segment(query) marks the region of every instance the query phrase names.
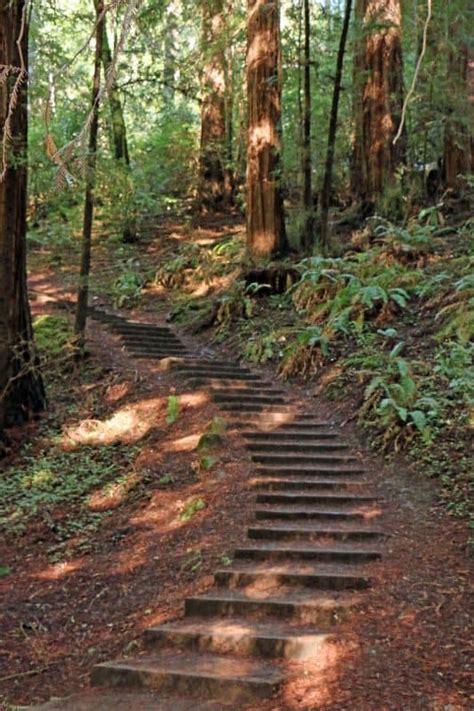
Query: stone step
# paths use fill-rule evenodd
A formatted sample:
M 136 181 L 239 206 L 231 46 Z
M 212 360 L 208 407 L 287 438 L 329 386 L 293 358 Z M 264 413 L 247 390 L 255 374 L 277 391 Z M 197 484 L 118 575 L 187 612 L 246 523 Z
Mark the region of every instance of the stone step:
M 348 526 L 338 525 L 334 523 L 322 525 L 317 522 L 300 523 L 294 522 L 278 522 L 250 526 L 247 531 L 248 538 L 252 540 L 271 540 L 275 541 L 286 540 L 300 540 L 311 541 L 324 539 L 346 541 L 376 540 L 384 537 L 384 533 L 379 530 L 362 526 Z
M 150 346 L 162 345 L 164 344 L 179 348 L 185 348 L 182 342 L 178 339 L 170 335 L 152 335 L 143 337 L 134 335 L 124 335 L 120 335 L 121 340 L 128 344 L 133 344 L 143 346 L 143 345 Z
M 281 490 L 298 491 L 309 493 L 313 491 L 359 490 L 364 482 L 360 477 L 354 476 L 351 478 L 344 479 L 340 476 L 331 479 L 326 476 L 300 477 L 289 478 L 287 475 L 275 476 L 267 476 L 255 477 L 249 480 L 249 486 L 256 489 L 269 491 L 269 492 Z
M 290 452 L 284 453 L 252 452 L 251 459 L 257 463 L 275 465 L 286 465 L 323 464 L 358 462 L 357 458 L 353 455 L 343 452 L 339 454 L 316 454 L 294 453 Z
M 151 359 L 160 360 L 168 358 L 174 355 L 168 351 L 161 351 L 163 352 L 155 351 L 134 351 L 130 353 L 134 357 L 138 359 Z
M 288 452 L 293 454 L 327 452 L 346 450 L 349 448 L 349 443 L 342 441 L 331 441 L 319 440 L 315 437 L 312 442 L 306 441 L 306 442 L 286 440 L 282 437 L 274 436 L 274 440 L 263 440 L 255 442 L 247 442 L 246 447 L 249 451 L 263 454 L 267 452 L 284 453 Z
M 259 377 L 257 375 L 250 373 L 238 371 L 229 371 L 227 368 L 223 370 L 217 367 L 212 368 L 211 366 L 205 369 L 200 367 L 194 367 L 190 365 L 179 367 L 179 364 L 175 364 L 175 369 L 180 370 L 189 382 L 194 382 L 197 378 L 201 381 L 201 385 L 205 385 L 207 381 L 214 381 L 217 379 L 227 380 L 230 378 L 236 381 L 248 383 L 258 381 Z
M 283 428 L 291 428 L 291 432 L 295 434 L 305 433 L 313 437 L 318 436 L 320 432 L 327 432 L 329 428 L 329 424 L 317 421 L 301 423 L 297 422 L 298 412 L 293 412 L 289 413 L 268 413 L 257 415 L 252 415 L 251 413 L 232 416 L 235 421 L 235 425 L 247 432 L 249 427 L 252 427 L 256 433 L 266 434 L 269 433 L 277 433 Z
M 381 553 L 376 550 L 355 547 L 354 543 L 345 546 L 341 545 L 328 547 L 319 545 L 299 545 L 293 542 L 289 543 L 280 542 L 275 544 L 269 543 L 241 547 L 234 550 L 234 557 L 237 561 L 241 559 L 264 560 L 316 560 L 325 562 L 348 563 L 362 563 L 381 559 Z
M 361 590 L 370 587 L 370 581 L 368 577 L 360 574 L 346 572 L 322 570 L 322 566 L 299 563 L 288 563 L 278 566 L 268 562 L 258 565 L 258 563 L 242 565 L 238 567 L 238 563 L 226 569 L 217 570 L 214 575 L 217 585 L 227 586 L 231 589 L 248 586 L 253 586 L 263 588 L 272 586 L 274 588 L 285 586 L 308 588 L 314 587 L 320 590 L 336 591 L 345 590 Z
M 260 413 L 264 414 L 269 413 L 274 414 L 278 413 L 291 414 L 293 407 L 292 405 L 286 405 L 275 402 L 274 404 L 270 403 L 258 403 L 253 399 L 247 402 L 225 403 L 220 404 L 220 409 L 241 414 L 254 413 Z
M 225 403 L 240 404 L 245 406 L 249 405 L 258 404 L 264 405 L 269 404 L 283 404 L 288 402 L 287 396 L 272 393 L 264 394 L 260 392 L 250 395 L 246 393 L 242 394 L 228 393 L 219 393 L 211 392 L 211 396 L 214 402 L 219 403 Z
M 341 507 L 337 508 L 335 506 L 329 507 L 320 506 L 287 505 L 269 506 L 266 508 L 258 508 L 254 511 L 256 520 L 270 520 L 274 519 L 283 520 L 291 520 L 302 521 L 310 519 L 322 521 L 354 521 L 366 519 L 368 515 L 373 518 L 373 511 L 367 511 Z
M 365 469 L 354 465 L 350 466 L 339 464 L 325 464 L 312 464 L 303 465 L 305 464 L 282 465 L 275 465 L 259 466 L 254 470 L 256 475 L 287 476 L 309 476 L 313 475 L 318 476 L 323 475 L 326 477 L 349 477 L 367 473 Z
M 229 704 L 239 704 L 271 696 L 278 690 L 283 678 L 277 667 L 253 659 L 248 660 L 217 655 L 187 652 L 114 661 L 96 665 L 92 673 L 92 684 L 116 687 L 132 687 L 152 689 L 157 691 L 185 693 L 196 698 L 220 700 Z
M 248 382 L 237 379 L 231 379 L 223 377 L 200 377 L 198 376 L 188 379 L 189 386 L 196 387 L 207 386 L 213 388 L 229 388 L 237 393 L 241 391 L 247 392 L 258 391 L 265 392 L 268 390 L 274 391 L 274 384 L 258 380 L 250 381 L 252 387 L 250 389 Z
M 148 646 L 154 648 L 172 646 L 180 649 L 214 653 L 239 655 L 250 657 L 295 659 L 299 660 L 315 658 L 321 652 L 324 645 L 334 639 L 334 635 L 316 630 L 308 626 L 293 626 L 276 618 L 266 622 L 254 620 L 243 617 L 226 617 L 222 618 L 186 618 L 180 621 L 156 626 L 145 631 L 145 639 Z
M 267 616 L 283 618 L 287 621 L 300 621 L 309 624 L 333 624 L 349 614 L 351 609 L 358 599 L 353 595 L 346 593 L 336 593 L 328 594 L 313 589 L 293 591 L 291 594 L 286 591 L 280 593 L 276 592 L 258 596 L 252 597 L 251 592 L 234 590 L 217 590 L 211 591 L 206 594 L 186 599 L 185 607 L 187 615 L 214 616 L 246 616 L 250 619 L 255 618 L 260 619 Z
M 148 345 L 150 346 L 131 344 L 124 344 L 127 349 L 131 352 L 135 353 L 152 353 L 161 354 L 165 353 L 169 356 L 178 356 L 186 354 L 186 350 L 182 347 L 168 346 L 165 344 L 158 346 Z
M 276 441 L 294 442 L 319 441 L 336 439 L 341 436 L 337 430 L 321 429 L 318 428 L 314 431 L 300 430 L 296 428 L 286 427 L 265 431 L 246 431 L 242 432 L 242 436 L 248 440 L 256 443 L 269 441 L 273 439 Z
M 267 493 L 258 493 L 255 500 L 259 504 L 342 504 L 347 504 L 357 506 L 375 503 L 378 499 L 372 496 L 358 495 L 351 493 L 321 493 L 301 491 L 296 492 L 280 491 L 274 491 Z
M 259 382 L 254 385 L 243 384 L 239 387 L 231 386 L 233 387 L 224 387 L 220 385 L 211 389 L 212 396 L 233 397 L 239 397 L 254 398 L 255 396 L 260 397 L 287 397 L 287 394 L 284 390 L 278 389 L 270 385 L 262 388 Z
M 114 331 L 121 335 L 132 336 L 148 336 L 158 335 L 174 337 L 176 336 L 169 328 L 150 325 L 133 325 L 129 323 L 123 325 L 119 324 L 113 324 L 112 327 Z

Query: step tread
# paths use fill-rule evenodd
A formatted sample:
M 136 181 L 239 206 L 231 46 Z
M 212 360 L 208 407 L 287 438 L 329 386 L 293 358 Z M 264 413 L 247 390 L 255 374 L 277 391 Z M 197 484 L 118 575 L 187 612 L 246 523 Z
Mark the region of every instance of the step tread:
M 185 635 L 213 635 L 225 638 L 264 636 L 270 639 L 281 639 L 311 637 L 316 639 L 328 636 L 328 631 L 316 631 L 314 625 L 304 625 L 296 621 L 293 625 L 286 621 L 276 619 L 269 621 L 249 619 L 241 616 L 223 618 L 219 617 L 194 618 L 187 618 L 177 621 L 154 626 L 147 630 L 147 635 L 162 632 L 176 632 Z
M 358 555 L 379 556 L 382 554 L 378 550 L 371 548 L 364 547 L 364 544 L 357 545 L 357 542 L 345 543 L 339 543 L 331 546 L 308 543 L 300 545 L 294 542 L 289 542 L 279 541 L 275 543 L 268 542 L 257 545 L 247 545 L 236 548 L 234 552 L 236 556 L 243 557 L 247 554 L 257 553 L 268 554 L 274 553 L 289 554 L 321 554 L 329 556 L 334 555 L 348 555 L 353 554 Z
M 39 706 L 29 707 L 29 711 L 223 711 L 222 703 L 214 701 L 198 701 L 194 699 L 187 699 L 182 697 L 158 695 L 154 691 L 120 689 L 120 691 L 111 691 L 104 689 L 92 689 L 81 693 L 63 698 L 56 698 Z
M 241 602 L 255 604 L 275 604 L 301 606 L 317 609 L 325 609 L 350 608 L 360 600 L 360 596 L 342 591 L 331 591 L 330 593 L 311 588 L 298 588 L 290 592 L 282 587 L 280 594 L 273 587 L 270 592 L 263 590 L 251 591 L 243 591 L 239 589 L 230 590 L 225 588 L 219 588 L 187 599 L 198 600 L 228 602 Z
M 283 677 L 278 668 L 272 664 L 253 659 L 235 658 L 220 655 L 186 651 L 178 654 L 173 649 L 173 653 L 146 656 L 130 659 L 117 660 L 96 665 L 95 670 L 115 670 L 134 671 L 157 675 L 163 674 L 199 678 L 208 678 L 220 680 L 232 680 L 242 682 L 274 685 L 281 682 Z
M 228 567 L 216 570 L 216 574 L 225 573 L 238 573 L 243 572 L 255 575 L 291 575 L 296 577 L 303 576 L 312 575 L 320 577 L 332 577 L 336 576 L 346 579 L 365 577 L 368 571 L 358 563 L 342 565 L 337 563 L 312 563 L 301 561 L 296 562 L 274 563 L 269 561 L 255 562 L 248 562 L 236 560 Z

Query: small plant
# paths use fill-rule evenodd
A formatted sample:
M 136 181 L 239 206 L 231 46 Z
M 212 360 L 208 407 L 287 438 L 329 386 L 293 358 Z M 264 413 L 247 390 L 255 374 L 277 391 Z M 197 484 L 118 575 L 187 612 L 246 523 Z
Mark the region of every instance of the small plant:
M 179 517 L 181 521 L 186 522 L 192 519 L 194 515 L 205 508 L 206 508 L 206 504 L 203 499 L 194 497 L 189 497 L 184 503 L 181 510 Z
M 136 305 L 140 300 L 142 290 L 147 281 L 147 277 L 141 272 L 140 265 L 137 259 L 131 258 L 122 266 L 122 272 L 116 280 L 113 287 L 114 301 L 116 308 L 130 308 Z
M 167 413 L 166 422 L 170 425 L 174 424 L 177 420 L 179 416 L 180 410 L 180 406 L 179 397 L 175 395 L 169 395 L 167 402 Z
M 359 419 L 367 418 L 375 425 L 378 418 L 383 428 L 383 436 L 384 450 L 393 447 L 397 451 L 418 432 L 426 443 L 431 441 L 430 422 L 435 420 L 438 415 L 439 405 L 434 398 L 420 395 L 416 380 L 407 361 L 399 357 L 404 345 L 401 341 L 390 353 L 384 372 L 374 375 L 365 389 L 364 394 L 364 403 L 359 411 Z M 372 420 L 369 419 L 372 411 Z
M 173 483 L 174 482 L 174 478 L 172 474 L 167 473 L 160 477 L 159 481 L 158 479 L 158 484 L 162 486 L 167 486 Z

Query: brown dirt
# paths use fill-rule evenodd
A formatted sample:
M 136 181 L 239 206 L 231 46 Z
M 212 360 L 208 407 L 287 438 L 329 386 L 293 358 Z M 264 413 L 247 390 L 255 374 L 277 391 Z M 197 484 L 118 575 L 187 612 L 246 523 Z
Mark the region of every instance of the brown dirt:
M 218 410 L 210 401 L 192 402 L 171 430 L 164 424 L 163 401 L 173 388 L 180 393 L 181 383 L 171 372 L 163 373 L 146 361 L 131 361 L 115 339 L 97 325 L 91 325 L 92 360 L 106 369 L 100 386 L 107 395 L 100 421 L 123 409 L 135 412 L 148 429 L 134 433 L 141 447 L 140 460 L 157 474 L 147 485 L 146 492 L 117 506 L 87 553 L 53 565 L 46 555 L 52 532 L 34 527 L 19 541 L 0 544 L 0 561 L 14 569 L 11 575 L 0 580 L 1 617 L 0 666 L 0 704 L 33 702 L 74 692 L 86 685 L 92 664 L 140 647 L 141 632 L 149 625 L 179 616 L 185 596 L 207 588 L 219 558 L 243 540 L 245 519 L 250 517 L 251 496 L 244 486 L 250 465 L 237 435 L 232 435 L 216 481 L 196 477 L 190 468 L 196 454 L 189 450 L 172 452 L 170 446 L 201 430 Z M 254 710 L 317 709 L 331 711 L 458 711 L 474 708 L 472 604 L 469 595 L 473 563 L 465 547 L 465 526 L 447 516 L 437 503 L 436 484 L 422 478 L 399 457 L 389 466 L 366 452 L 360 433 L 347 423 L 344 432 L 355 440 L 373 474 L 375 488 L 384 499 L 384 526 L 391 535 L 372 590 L 344 628 L 346 643 L 334 645 L 318 667 L 295 668 L 295 677 L 277 701 L 259 702 Z M 341 423 L 348 421 L 354 409 L 354 402 L 332 403 L 323 400 L 311 385 L 291 384 L 319 417 L 328 414 Z M 187 524 L 177 524 L 178 502 L 193 494 L 202 495 L 208 505 Z M 35 282 L 35 289 L 56 299 L 61 292 L 61 280 L 48 272 Z M 146 321 L 160 320 L 166 311 L 162 301 L 145 299 Z M 156 483 L 162 473 L 171 471 L 176 481 L 165 490 Z M 202 550 L 202 565 L 193 572 L 191 551 Z M 93 425 L 80 425 L 80 433 L 98 435 Z M 40 296 L 34 303 L 38 311 L 49 307 Z M 64 426 L 71 425 L 65 414 L 59 413 Z M 207 347 L 205 335 L 197 340 L 203 348 Z M 216 225 L 213 234 L 220 236 L 222 225 Z M 82 411 L 84 421 L 96 415 Z M 34 426 L 27 430 L 28 437 L 34 436 Z

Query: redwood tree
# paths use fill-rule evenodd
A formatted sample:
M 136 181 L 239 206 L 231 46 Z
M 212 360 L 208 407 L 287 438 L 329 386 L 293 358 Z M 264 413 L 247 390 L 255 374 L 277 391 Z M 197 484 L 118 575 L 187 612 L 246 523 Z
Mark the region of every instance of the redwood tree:
M 401 38 L 401 0 L 356 0 L 356 28 L 359 35 L 356 41 L 354 64 L 354 103 L 355 131 L 352 184 L 354 193 L 363 203 L 374 204 L 394 178 L 397 169 L 403 161 L 405 150 L 405 138 L 393 143 L 400 122 L 403 103 L 403 68 Z
M 225 206 L 230 197 L 228 193 L 225 168 L 226 158 L 226 75 L 224 17 L 223 0 L 202 0 L 202 50 L 205 58 L 201 81 L 202 90 L 199 199 L 202 207 L 210 211 L 216 211 Z
M 284 253 L 287 249 L 282 196 L 280 182 L 281 160 L 280 124 L 281 110 L 281 56 L 278 0 L 248 0 L 247 13 L 247 26 L 248 38 L 247 61 L 248 126 L 247 141 L 247 247 L 251 256 L 268 256 Z
M 447 83 L 448 90 L 446 97 L 447 106 L 444 137 L 444 161 L 446 185 L 451 188 L 458 188 L 463 186 L 463 177 L 471 173 L 474 168 L 474 132 L 473 128 L 474 114 L 474 50 L 469 39 L 468 11 L 464 8 L 463 12 L 457 10 L 456 15 L 449 18 L 449 33 L 450 47 L 448 60 Z
M 0 432 L 7 424 L 23 422 L 33 413 L 41 410 L 46 402 L 42 380 L 35 363 L 31 319 L 27 291 L 26 260 L 27 158 L 27 108 L 28 32 L 25 0 L 0 0 L 0 135 L 3 139 L 3 153 L 0 184 Z

